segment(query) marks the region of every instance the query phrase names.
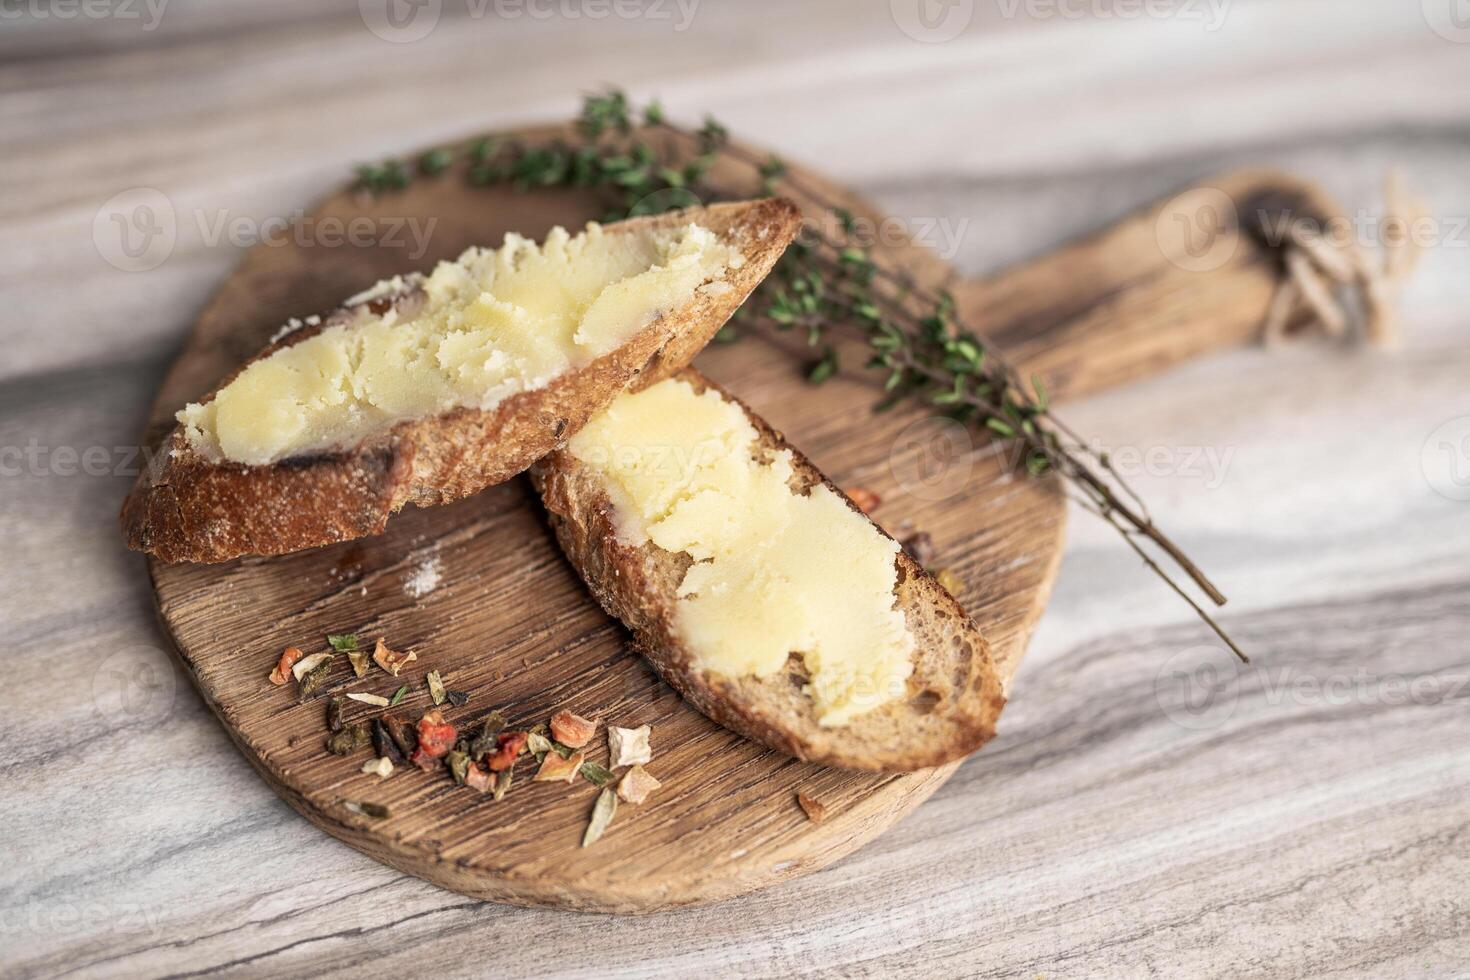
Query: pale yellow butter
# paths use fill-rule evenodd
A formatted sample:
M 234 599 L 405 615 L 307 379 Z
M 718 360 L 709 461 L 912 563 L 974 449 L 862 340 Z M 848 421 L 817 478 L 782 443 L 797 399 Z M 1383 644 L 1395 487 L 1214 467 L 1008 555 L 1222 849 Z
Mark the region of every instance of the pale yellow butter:
M 697 289 L 722 288 L 725 269 L 739 265 L 739 255 L 708 230 L 693 224 L 678 229 L 615 235 L 592 223 L 576 237 L 556 227 L 542 246 L 512 233 L 498 250 L 469 249 L 455 262 L 440 263 L 427 277 L 396 278 L 347 301 L 351 304 L 417 286 L 425 300 L 412 316 L 401 318 L 395 309 L 378 316 L 364 309 L 352 323 L 336 325 L 251 365 L 207 403 L 189 405 L 177 414 L 191 447 L 207 458 L 258 465 L 312 452 L 348 448 L 402 420 L 423 418 L 459 407 L 489 409 L 510 395 L 538 388 L 623 344 L 662 313 L 689 302 Z
M 727 677 L 767 677 L 782 670 L 791 652 L 801 655 L 811 678 L 807 690 L 822 726 L 837 726 L 903 695 L 913 668 L 914 642 L 895 599 L 897 546 L 824 486 L 802 495 L 791 489 L 792 468 L 789 450 L 758 460 L 757 433 L 742 410 L 710 390 L 698 395 L 686 381 L 668 380 L 635 394 L 624 394 L 569 441 L 571 455 L 605 474 L 622 536 L 632 544 L 649 540 L 666 550 L 695 558 L 679 587 L 675 629 L 702 668 Z

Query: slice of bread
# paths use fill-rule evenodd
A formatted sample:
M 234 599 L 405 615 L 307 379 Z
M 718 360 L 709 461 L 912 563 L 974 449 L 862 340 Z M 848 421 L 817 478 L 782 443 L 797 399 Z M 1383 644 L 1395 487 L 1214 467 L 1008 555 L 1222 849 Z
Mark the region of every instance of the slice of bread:
M 698 224 L 740 255 L 743 263 L 725 268 L 719 288 L 699 288 L 684 305 L 664 311 L 622 345 L 537 387 L 510 395 L 490 409 L 457 408 L 443 414 L 400 421 L 346 449 L 312 452 L 254 466 L 206 457 L 192 444 L 182 424 L 167 437 L 154 465 L 141 474 L 122 509 L 121 524 L 129 546 L 168 561 L 219 562 L 245 555 L 276 555 L 380 533 L 391 515 L 408 504 L 427 506 L 447 503 L 511 478 L 560 445 L 627 386 L 656 382 L 683 367 L 701 350 L 765 276 L 801 227 L 796 205 L 781 198 L 689 209 L 607 225 L 605 235 L 628 235 Z M 395 292 L 377 292 L 310 325 L 300 327 L 264 349 L 251 363 L 340 325 L 351 325 L 391 309 L 407 311 L 423 297 L 414 278 Z M 204 405 L 240 371 L 200 401 Z
M 680 638 L 675 621 L 678 589 L 692 561 L 688 554 L 669 552 L 648 541 L 636 545 L 620 539 L 613 497 L 603 472 L 561 449 L 530 470 L 563 549 L 602 607 L 630 628 L 639 647 L 662 677 L 708 717 L 732 730 L 801 759 L 858 770 L 905 771 L 940 765 L 972 753 L 992 736 L 1005 699 L 985 638 L 951 595 L 901 549 L 897 556 L 896 602 L 914 642 L 913 669 L 905 694 L 837 726 L 820 725 L 811 697 L 803 691 L 808 679 L 802 658 L 789 656 L 785 670 L 764 678 L 724 676 L 705 670 Z M 778 433 L 737 400 L 690 368 L 676 376 L 700 392 L 711 390 L 743 410 L 758 434 L 759 459 L 783 450 L 792 450 L 793 491 L 804 494 L 824 484 L 860 515 L 861 511 Z

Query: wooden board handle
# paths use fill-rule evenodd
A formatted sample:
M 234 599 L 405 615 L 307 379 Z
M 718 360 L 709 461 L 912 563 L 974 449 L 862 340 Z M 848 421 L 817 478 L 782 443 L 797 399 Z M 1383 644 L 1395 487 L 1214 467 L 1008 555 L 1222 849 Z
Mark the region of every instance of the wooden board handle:
M 1181 361 L 1259 338 L 1270 301 L 1284 273 L 1278 247 L 1286 219 L 1310 216 L 1321 222 L 1342 212 L 1317 186 L 1284 173 L 1251 170 L 1218 176 L 1152 205 L 1091 236 L 987 278 L 951 285 L 963 319 L 1010 357 L 1026 375 L 1038 373 L 1056 398 L 1074 398 L 1162 371 Z

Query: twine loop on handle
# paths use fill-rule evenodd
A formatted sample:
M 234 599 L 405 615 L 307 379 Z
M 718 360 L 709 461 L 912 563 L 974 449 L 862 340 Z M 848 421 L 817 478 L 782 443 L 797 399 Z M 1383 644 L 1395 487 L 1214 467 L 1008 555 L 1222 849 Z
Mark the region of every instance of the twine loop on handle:
M 1316 327 L 1333 337 L 1356 337 L 1380 347 L 1397 347 L 1401 331 L 1393 305 L 1422 258 L 1423 246 L 1413 231 L 1429 215 L 1426 206 L 1408 191 L 1400 174 L 1391 170 L 1385 180 L 1386 211 L 1378 226 L 1378 248 L 1370 252 L 1357 234 L 1335 230 L 1356 228 L 1355 223 L 1344 218 L 1324 221 L 1286 211 L 1285 236 L 1274 236 L 1273 246 L 1281 252 L 1284 275 L 1271 301 L 1263 323 L 1262 338 L 1270 346 L 1281 342 L 1290 334 Z

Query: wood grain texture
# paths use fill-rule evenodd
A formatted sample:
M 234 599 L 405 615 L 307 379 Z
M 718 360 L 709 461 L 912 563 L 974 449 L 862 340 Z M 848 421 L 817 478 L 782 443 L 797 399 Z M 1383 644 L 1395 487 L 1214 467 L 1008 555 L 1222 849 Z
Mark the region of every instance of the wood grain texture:
M 970 29 L 947 44 L 920 44 L 896 29 L 887 2 L 704 2 L 687 32 L 657 21 L 458 20 L 420 44 L 391 46 L 367 34 L 353 4 L 172 2 L 155 33 L 121 21 L 49 21 L 45 45 L 23 29 L 0 33 L 0 139 L 8 180 L 0 183 L 0 322 L 7 347 L 0 363 L 1 620 L 6 624 L 7 682 L 1 690 L 0 972 L 17 976 L 421 974 L 445 976 L 949 975 L 1458 976 L 1470 960 L 1463 862 L 1466 714 L 1447 686 L 1466 671 L 1466 508 L 1427 482 L 1422 449 L 1441 425 L 1468 413 L 1464 254 L 1448 224 L 1470 212 L 1466 48 L 1428 30 L 1420 5 L 1236 0 L 1218 31 L 1187 20 L 1001 15 L 979 3 Z M 306 825 L 265 786 L 164 651 L 140 560 L 115 544 L 115 511 L 130 482 L 129 449 L 184 332 L 244 249 L 198 236 L 194 211 L 258 219 L 294 211 L 340 181 L 343 163 L 464 133 L 570 114 L 580 89 L 623 81 L 690 122 L 708 110 L 743 134 L 822 167 L 908 220 L 951 219 L 954 238 L 933 244 L 977 277 L 1050 249 L 1218 170 L 1266 164 L 1321 180 L 1348 208 L 1378 213 L 1383 170 L 1399 165 L 1446 226 L 1404 301 L 1405 349 L 1385 357 L 1318 344 L 1210 358 L 1066 408 L 1071 426 L 1115 451 L 1169 453 L 1134 476 L 1158 517 L 1231 595 L 1226 619 L 1264 668 L 1216 729 L 1183 728 L 1149 698 L 1161 666 L 1208 636 L 1085 514 L 1069 522 L 1067 555 L 996 739 L 899 825 L 825 871 L 717 905 L 624 921 L 470 901 L 384 867 Z M 184 222 L 172 259 L 146 274 L 119 272 L 98 257 L 90 222 L 109 196 L 140 183 L 168 193 Z M 1284 670 L 1297 678 L 1439 679 L 1439 698 L 1300 697 L 1263 684 Z M 771 419 L 815 452 L 799 422 L 836 430 L 840 419 Z M 62 449 L 105 451 L 103 469 L 71 466 Z M 38 465 L 11 455 L 35 443 Z

